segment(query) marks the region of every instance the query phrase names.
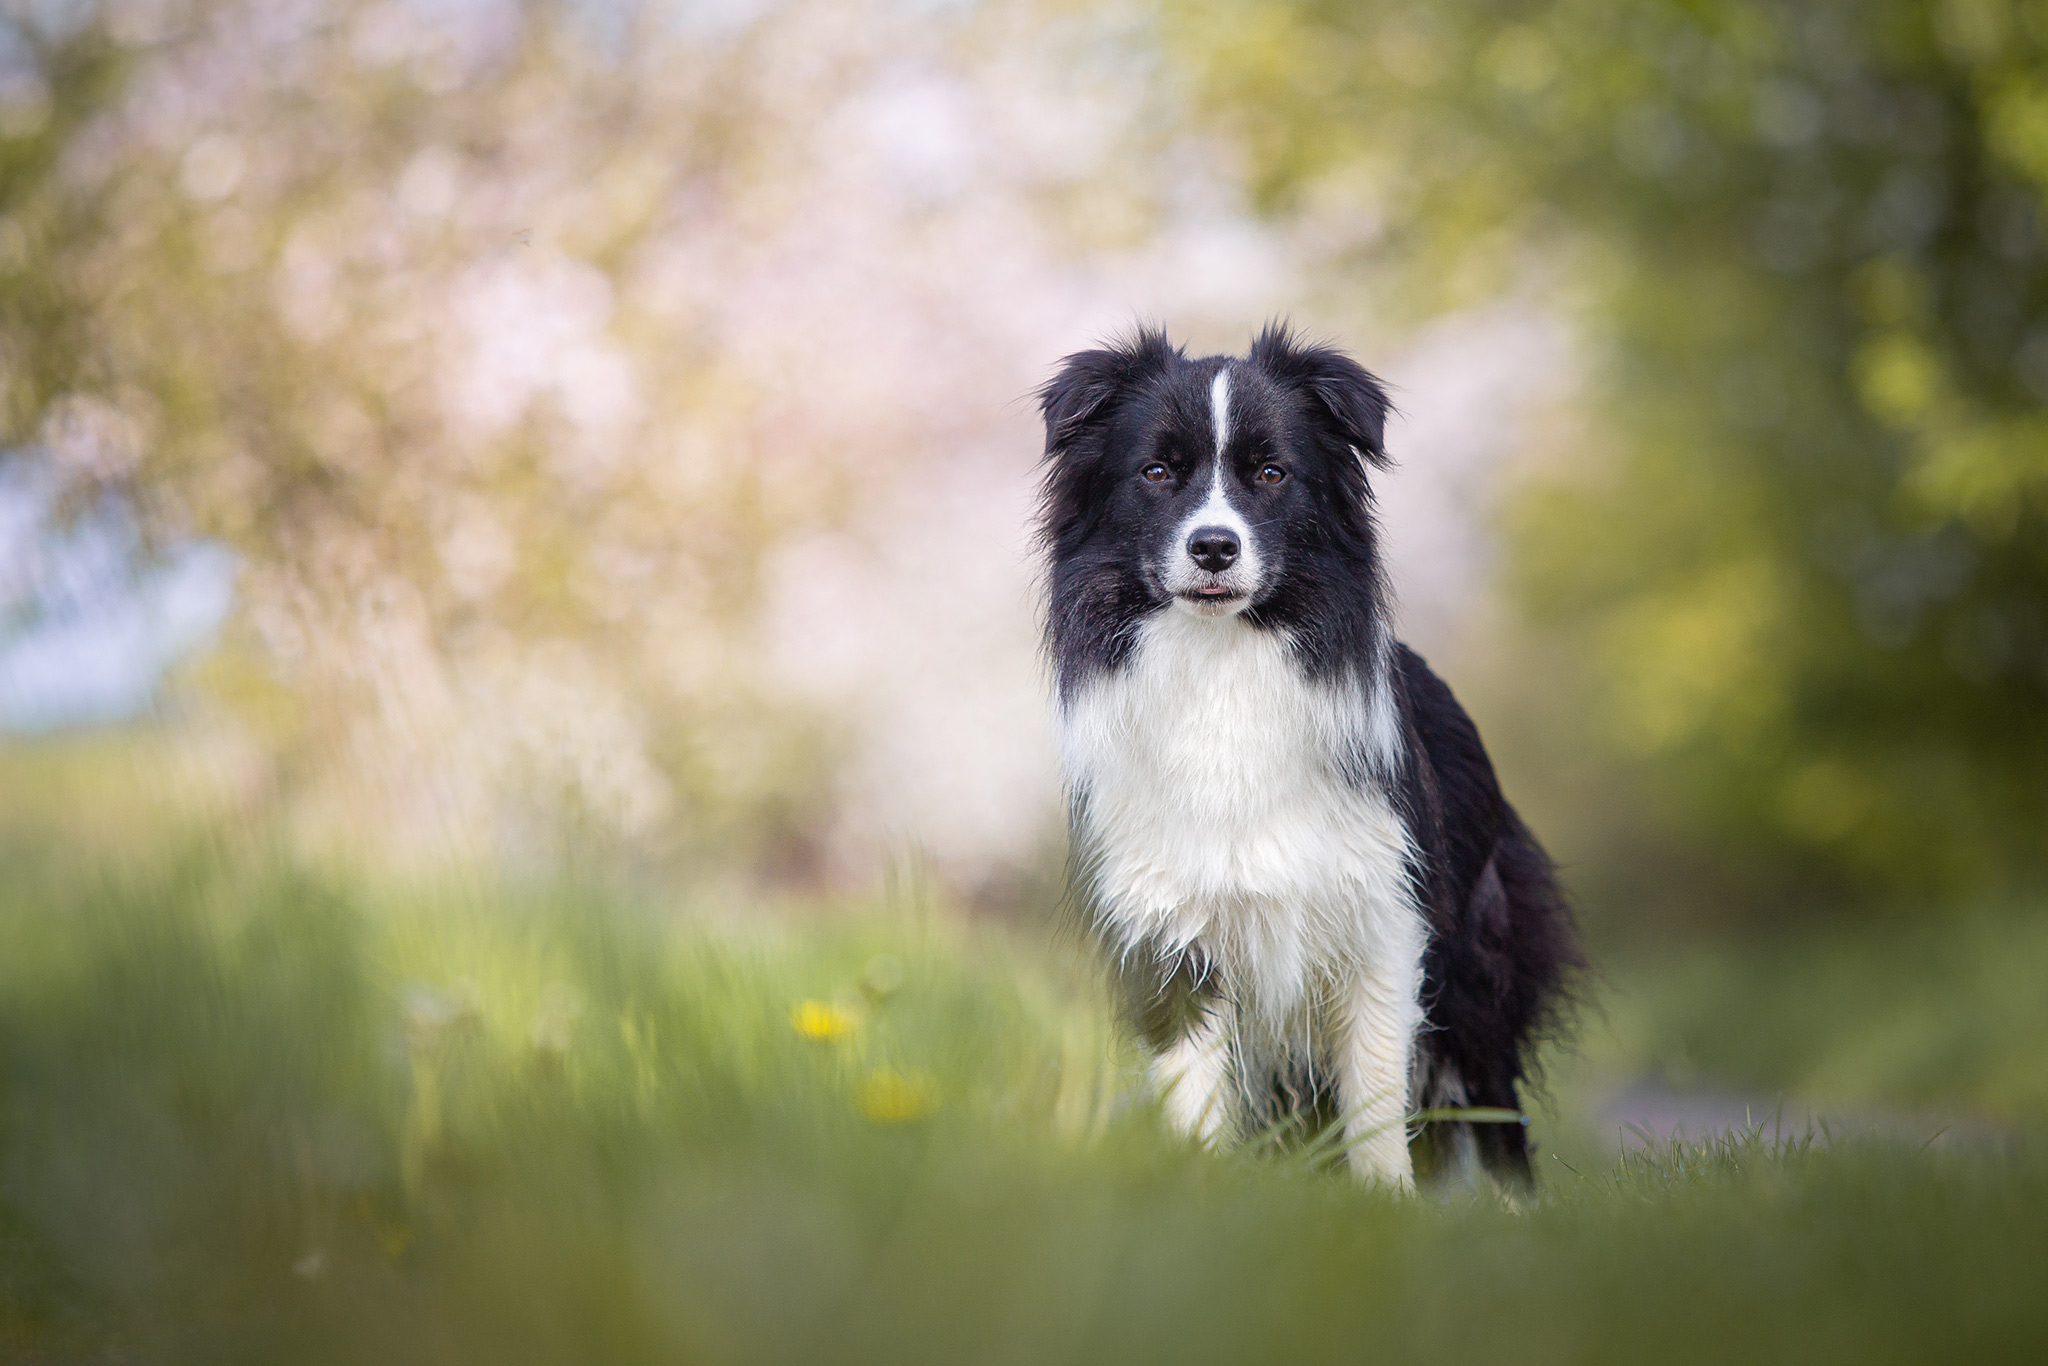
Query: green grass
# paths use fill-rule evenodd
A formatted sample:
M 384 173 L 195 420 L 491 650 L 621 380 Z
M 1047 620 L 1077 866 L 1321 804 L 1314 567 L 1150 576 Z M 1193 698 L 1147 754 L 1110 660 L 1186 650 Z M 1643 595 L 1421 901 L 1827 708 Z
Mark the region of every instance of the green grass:
M 481 883 L 396 891 L 219 850 L 90 874 L 18 856 L 0 906 L 0 1359 L 238 1362 L 1422 1361 L 2012 1360 L 2036 1355 L 2048 1318 L 2048 1165 L 2028 1146 L 2004 1157 L 1741 1142 L 1551 1169 L 1536 1208 L 1389 1199 L 1292 1160 L 1197 1153 L 1163 1132 L 1087 974 L 1052 950 L 915 905 L 844 909 L 740 930 L 593 892 L 520 891 Z

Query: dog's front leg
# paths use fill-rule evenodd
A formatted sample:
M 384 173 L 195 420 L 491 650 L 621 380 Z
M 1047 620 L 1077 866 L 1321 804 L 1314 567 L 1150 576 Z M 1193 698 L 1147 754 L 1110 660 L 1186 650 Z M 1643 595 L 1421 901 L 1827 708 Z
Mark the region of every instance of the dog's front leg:
M 1345 996 L 1339 1086 L 1348 1153 L 1354 1172 L 1368 1181 L 1404 1190 L 1414 1185 L 1406 1122 L 1409 1105 L 1410 1064 L 1416 1035 L 1421 1025 L 1421 953 L 1419 944 L 1411 951 L 1377 955 L 1358 965 Z
M 1225 1002 L 1211 1001 L 1179 1040 L 1156 1056 L 1151 1070 L 1169 1120 L 1183 1133 L 1209 1144 L 1221 1130 L 1229 1113 L 1231 1064 Z

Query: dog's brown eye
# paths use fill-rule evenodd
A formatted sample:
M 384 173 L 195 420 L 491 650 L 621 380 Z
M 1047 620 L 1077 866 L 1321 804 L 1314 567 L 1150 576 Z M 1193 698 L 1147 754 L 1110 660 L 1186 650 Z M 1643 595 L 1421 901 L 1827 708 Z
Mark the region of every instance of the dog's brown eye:
M 1144 467 L 1141 472 L 1141 476 L 1148 482 L 1159 483 L 1167 481 L 1170 477 L 1170 471 L 1164 463 L 1154 462 Z
M 1257 478 L 1260 483 L 1270 485 L 1275 485 L 1284 481 L 1287 476 L 1285 470 L 1274 464 L 1266 464 L 1258 471 Z

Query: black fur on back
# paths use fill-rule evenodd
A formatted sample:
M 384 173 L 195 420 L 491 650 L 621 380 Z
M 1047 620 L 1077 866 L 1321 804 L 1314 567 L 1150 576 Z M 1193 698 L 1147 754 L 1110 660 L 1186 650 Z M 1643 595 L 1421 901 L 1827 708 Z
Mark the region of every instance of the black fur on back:
M 1144 621 L 1172 604 L 1134 551 L 1181 513 L 1138 492 L 1137 471 L 1158 460 L 1180 469 L 1209 457 L 1185 433 L 1206 429 L 1209 386 L 1220 366 L 1230 362 L 1250 448 L 1235 459 L 1284 459 L 1298 474 L 1266 508 L 1259 535 L 1273 544 L 1277 573 L 1242 616 L 1249 627 L 1286 633 L 1295 662 L 1308 679 L 1391 690 L 1401 727 L 1399 764 L 1391 775 L 1362 757 L 1344 767 L 1350 781 L 1390 786 L 1420 851 L 1413 873 L 1432 932 L 1425 962 L 1426 1027 L 1418 1042 L 1419 1105 L 1439 1103 L 1442 1081 L 1455 1071 L 1469 1106 L 1516 1109 L 1536 1045 L 1559 1023 L 1570 980 L 1581 963 L 1572 917 L 1543 850 L 1504 797 L 1476 727 L 1447 687 L 1415 652 L 1394 642 L 1368 471 L 1389 464 L 1382 439 L 1391 404 L 1381 383 L 1341 351 L 1303 343 L 1278 323 L 1263 330 L 1244 361 L 1189 357 L 1159 330 L 1143 330 L 1121 343 L 1069 356 L 1039 396 L 1047 430 L 1039 532 L 1050 563 L 1046 644 L 1063 702 L 1088 680 L 1123 666 Z M 1197 949 L 1172 960 L 1123 962 L 1134 1027 L 1157 1047 L 1178 1036 L 1201 1001 L 1222 988 Z M 1490 1171 L 1527 1181 L 1527 1140 L 1520 1125 L 1433 1125 L 1417 1137 L 1426 1150 L 1469 1135 Z M 1299 1099 L 1311 1108 L 1328 1099 L 1310 1094 Z
M 1475 726 L 1446 684 L 1405 644 L 1395 654 L 1409 754 L 1402 781 L 1403 805 L 1424 858 L 1420 878 L 1433 933 L 1425 963 L 1425 1003 L 1429 1028 L 1420 1041 L 1425 1079 L 1421 1103 L 1431 1104 L 1430 1081 L 1454 1067 L 1469 1106 L 1521 1109 L 1520 1089 L 1538 1045 L 1559 1026 L 1571 979 L 1584 966 L 1570 909 L 1555 879 L 1551 861 L 1505 798 Z M 1468 1126 L 1489 1170 L 1526 1182 L 1530 1177 L 1525 1130 L 1519 1125 L 1485 1124 Z M 1450 1137 L 1448 1126 L 1431 1125 L 1419 1137 L 1431 1150 Z

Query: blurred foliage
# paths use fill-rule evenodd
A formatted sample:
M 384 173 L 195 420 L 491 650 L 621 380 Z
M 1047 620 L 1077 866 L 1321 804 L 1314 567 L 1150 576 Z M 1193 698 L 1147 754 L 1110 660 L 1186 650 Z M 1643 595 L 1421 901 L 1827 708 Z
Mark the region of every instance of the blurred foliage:
M 1584 1060 L 1607 1080 L 1642 1077 L 1678 1090 L 1738 1086 L 1751 1094 L 1817 1103 L 1838 1114 L 1898 1113 L 1921 1106 L 1938 1115 L 2038 1126 L 2048 1115 L 2048 1072 L 2040 1065 L 2048 1040 L 2048 1003 L 2039 987 L 2048 964 L 2048 919 L 2037 906 L 2028 913 L 1981 908 L 1876 927 L 1804 924 L 1782 932 L 1689 942 L 1682 952 L 1639 949 L 1611 955 L 1602 1012 L 1585 1023 Z
M 50 258 L 60 244 L 92 235 L 105 227 L 96 202 L 63 193 L 56 171 L 60 157 L 77 132 L 110 104 L 118 91 L 125 63 L 117 47 L 96 26 L 44 28 L 22 24 L 11 14 L 0 32 L 0 261 L 0 362 L 0 438 L 12 443 L 35 437 L 51 402 L 84 379 L 87 318 L 82 300 L 63 273 L 50 269 Z
M 681 187 L 711 195 L 745 164 L 726 148 L 736 125 L 762 116 L 732 73 L 747 53 L 650 43 L 628 50 L 669 63 L 662 83 L 618 79 L 621 60 L 570 5 L 474 6 L 460 25 L 429 7 L 346 3 L 319 7 L 110 0 L 95 5 L 11 5 L 0 22 L 1 92 L 29 92 L 0 116 L 1 329 L 11 387 L 4 437 L 56 466 L 71 506 L 118 498 L 158 543 L 205 536 L 242 556 L 239 623 L 203 680 L 260 729 L 284 789 L 426 837 L 480 816 L 508 789 L 536 805 L 514 843 L 535 841 L 563 807 L 597 831 L 685 833 L 687 852 L 743 835 L 770 843 L 803 823 L 782 810 L 819 775 L 803 720 L 776 716 L 735 634 L 755 603 L 762 519 L 807 515 L 764 489 L 762 467 L 741 461 L 711 480 L 682 460 L 622 461 L 666 415 L 663 454 L 675 451 L 674 408 L 688 407 L 693 449 L 714 450 L 743 418 L 690 343 L 682 280 L 617 301 L 626 279 L 654 274 Z M 674 363 L 651 384 L 635 371 L 634 341 L 667 346 Z M 353 758 L 370 787 L 332 784 Z
M 1029 384 L 995 326 L 984 251 L 996 237 L 1023 292 L 1068 211 L 1132 221 L 1139 181 L 1098 175 L 1099 148 L 1046 111 L 1102 85 L 1121 48 L 1084 18 L 1052 31 L 1034 5 L 944 11 L 797 0 L 735 8 L 534 0 L 335 0 L 289 5 L 223 0 L 24 0 L 0 5 L 0 350 L 9 387 L 0 442 L 55 472 L 65 505 L 127 508 L 158 546 L 203 537 L 238 554 L 237 614 L 188 696 L 221 704 L 271 758 L 269 799 L 361 835 L 541 855 L 565 827 L 658 859 L 815 881 L 851 803 L 842 792 L 850 686 L 833 687 L 831 641 L 786 641 L 776 597 L 809 592 L 827 626 L 861 560 L 846 524 L 926 460 L 972 469 L 990 419 Z M 1003 97 L 979 107 L 958 72 L 969 65 Z M 1040 60 L 1064 44 L 1093 54 L 1070 64 Z
M 1351 229 L 1329 238 L 1333 270 L 1411 317 L 1510 293 L 1579 318 L 1590 402 L 1553 448 L 1509 514 L 1514 590 L 1544 634 L 1569 640 L 1585 674 L 1544 723 L 1650 777 L 1719 881 L 1770 885 L 1769 905 L 1813 895 L 1977 891 L 2048 875 L 2048 167 L 2048 6 L 2016 0 L 1473 0 L 1456 4 L 1345 0 L 1191 9 L 1176 36 L 1249 158 L 1270 212 Z
M 996 420 L 1075 321 L 1086 267 L 1155 250 L 1173 221 L 1222 223 L 1239 180 L 1279 229 L 1264 241 L 1369 336 L 1507 298 L 1576 318 L 1581 393 L 1530 428 L 1533 480 L 1508 507 L 1511 585 L 1563 675 L 1521 667 L 1515 728 L 1565 755 L 1528 804 L 1562 791 L 1568 852 L 1650 896 L 1771 909 L 1881 892 L 1926 905 L 2048 875 L 2048 270 L 2048 11 L 2007 0 L 1493 0 L 1084 7 L 1052 0 L 950 7 L 792 0 L 729 11 L 639 3 L 169 0 L 0 2 L 0 442 L 53 471 L 71 510 L 118 502 L 159 546 L 208 538 L 240 555 L 237 617 L 188 693 L 225 704 L 254 754 L 245 801 L 426 842 L 447 830 L 519 858 L 548 850 L 566 828 L 654 858 L 816 884 L 849 848 L 937 830 L 990 866 L 1029 858 L 1044 758 L 982 678 L 930 667 L 972 659 L 1024 679 L 1019 583 L 956 574 L 938 527 L 1017 481 L 1021 449 Z M 872 541 L 902 582 L 964 581 L 953 599 L 878 601 Z M 1213 113 L 1219 145 L 1193 150 L 1187 115 Z M 876 791 L 939 792 L 908 815 Z M 932 776 L 979 765 L 981 787 Z

